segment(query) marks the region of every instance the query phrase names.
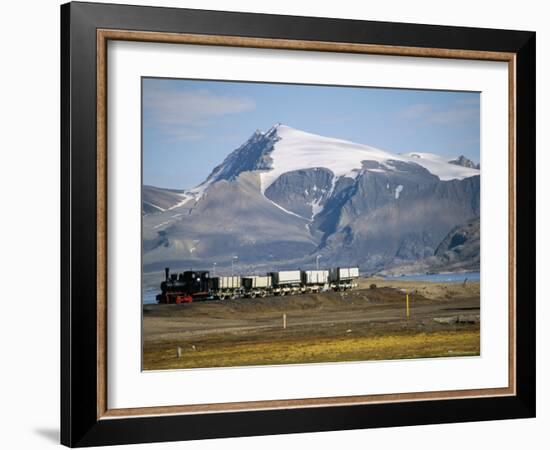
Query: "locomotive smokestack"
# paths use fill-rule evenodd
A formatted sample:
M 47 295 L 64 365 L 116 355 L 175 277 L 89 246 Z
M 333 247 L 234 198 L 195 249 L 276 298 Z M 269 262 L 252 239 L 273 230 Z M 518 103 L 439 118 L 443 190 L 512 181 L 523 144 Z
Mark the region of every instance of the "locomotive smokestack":
M 169 271 L 170 271 L 169 267 L 166 267 L 165 270 L 165 280 L 168 281 L 169 279 Z

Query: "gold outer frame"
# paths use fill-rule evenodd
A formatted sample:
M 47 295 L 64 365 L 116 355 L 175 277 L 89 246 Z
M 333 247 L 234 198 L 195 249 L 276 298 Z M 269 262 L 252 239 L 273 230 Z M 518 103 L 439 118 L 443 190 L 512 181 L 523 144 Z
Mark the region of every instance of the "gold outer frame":
M 169 33 L 106 29 L 98 29 L 96 33 L 97 39 L 97 194 L 97 280 L 97 420 L 127 417 L 228 412 L 330 406 L 337 406 L 415 401 L 489 397 L 516 395 L 516 193 L 516 53 L 399 46 L 260 38 L 212 35 Z M 509 312 L 508 373 L 508 387 L 500 388 L 440 391 L 369 395 L 258 401 L 171 406 L 109 409 L 107 402 L 107 187 L 107 45 L 110 40 L 240 47 L 385 55 L 398 56 L 482 60 L 507 62 L 509 77 L 508 145 L 509 169 L 509 218 L 508 222 L 509 272 L 508 303 Z

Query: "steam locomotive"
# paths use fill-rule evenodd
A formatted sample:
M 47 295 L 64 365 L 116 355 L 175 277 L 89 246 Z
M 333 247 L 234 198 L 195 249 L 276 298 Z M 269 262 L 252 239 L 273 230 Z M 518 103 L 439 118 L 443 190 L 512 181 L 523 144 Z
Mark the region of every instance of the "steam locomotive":
M 169 268 L 165 268 L 165 279 L 160 285 L 161 293 L 156 296 L 157 303 L 166 304 L 178 304 L 211 299 L 231 299 L 244 297 L 253 298 L 260 297 L 294 295 L 304 293 L 332 290 L 339 291 L 351 289 L 357 286 L 355 281 L 360 276 L 358 267 L 344 268 L 339 268 L 327 270 L 294 270 L 270 272 L 263 276 L 253 275 L 221 276 L 211 277 L 209 271 L 187 271 L 180 273 L 171 273 Z

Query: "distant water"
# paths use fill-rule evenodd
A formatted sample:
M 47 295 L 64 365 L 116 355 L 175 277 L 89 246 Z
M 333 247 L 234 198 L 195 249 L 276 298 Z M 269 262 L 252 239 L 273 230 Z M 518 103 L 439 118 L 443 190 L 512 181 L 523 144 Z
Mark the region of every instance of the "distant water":
M 480 272 L 464 272 L 462 273 L 450 273 L 428 274 L 407 275 L 399 276 L 386 276 L 385 279 L 396 280 L 403 280 L 422 281 L 444 283 L 462 283 L 466 279 L 469 281 L 480 281 Z M 142 289 L 143 304 L 156 304 L 156 295 L 160 293 L 160 288 L 149 288 L 151 287 Z
M 144 288 L 142 291 L 143 304 L 156 304 L 156 295 L 160 293 L 160 289 L 156 288 Z
M 461 273 L 450 273 L 428 274 L 407 275 L 399 276 L 391 276 L 385 277 L 386 279 L 403 280 L 411 280 L 432 282 L 447 283 L 457 283 L 462 282 L 466 279 L 469 281 L 480 281 L 480 272 L 463 272 Z

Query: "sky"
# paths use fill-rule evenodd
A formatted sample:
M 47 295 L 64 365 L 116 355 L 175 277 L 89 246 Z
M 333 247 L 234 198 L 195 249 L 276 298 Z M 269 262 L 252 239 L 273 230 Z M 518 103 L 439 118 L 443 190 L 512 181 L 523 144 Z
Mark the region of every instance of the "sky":
M 241 145 L 257 130 L 266 131 L 277 122 L 294 128 L 321 135 L 348 140 L 395 153 L 428 152 L 451 157 L 464 155 L 478 164 L 480 149 L 480 93 L 465 92 L 328 86 L 195 80 L 142 78 L 143 183 L 164 188 L 185 189 L 192 188 L 203 182 L 215 166 L 221 163 L 226 156 Z

